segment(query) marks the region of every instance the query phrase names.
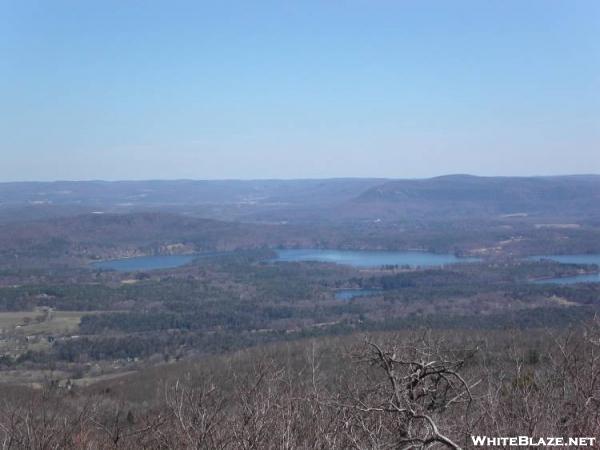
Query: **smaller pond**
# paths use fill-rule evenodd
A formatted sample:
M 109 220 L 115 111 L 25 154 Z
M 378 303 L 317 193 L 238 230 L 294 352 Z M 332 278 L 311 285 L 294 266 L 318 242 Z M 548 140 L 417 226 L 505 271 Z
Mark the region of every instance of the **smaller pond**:
M 108 260 L 94 262 L 90 264 L 93 267 L 99 269 L 113 270 L 121 272 L 128 272 L 152 270 L 173 268 L 185 265 L 201 255 L 158 255 L 156 256 L 149 256 Z
M 350 300 L 356 297 L 370 296 L 379 294 L 383 292 L 382 290 L 378 289 L 340 289 L 335 292 L 335 298 L 338 300 Z

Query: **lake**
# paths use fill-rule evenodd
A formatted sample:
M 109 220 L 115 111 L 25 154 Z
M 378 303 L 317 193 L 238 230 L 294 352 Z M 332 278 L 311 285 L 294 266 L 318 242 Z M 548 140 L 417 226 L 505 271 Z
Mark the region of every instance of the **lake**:
M 172 268 L 182 266 L 201 256 L 199 255 L 159 255 L 155 256 L 150 256 L 127 258 L 101 261 L 90 263 L 94 268 L 112 270 L 123 272 L 144 271 L 151 270 Z
M 356 297 L 359 297 L 375 295 L 382 293 L 384 291 L 377 289 L 340 289 L 335 292 L 335 299 L 340 300 L 350 300 Z
M 400 266 L 407 265 L 413 267 L 419 266 L 424 267 L 439 266 L 456 263 L 478 261 L 478 258 L 459 258 L 452 254 L 439 254 L 426 252 L 412 251 L 377 251 L 359 250 L 355 251 L 347 250 L 309 249 L 286 249 L 282 250 L 276 250 L 278 256 L 271 261 L 282 262 L 292 262 L 305 261 L 326 262 L 353 266 L 356 267 L 377 267 L 385 265 L 396 265 Z

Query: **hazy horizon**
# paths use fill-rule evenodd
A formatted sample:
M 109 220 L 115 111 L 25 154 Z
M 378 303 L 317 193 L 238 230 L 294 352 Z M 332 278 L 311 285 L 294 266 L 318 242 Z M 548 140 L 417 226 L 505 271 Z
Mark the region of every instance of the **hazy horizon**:
M 278 178 L 131 178 L 111 179 L 107 178 L 83 179 L 52 179 L 44 180 L 28 179 L 8 181 L 0 180 L 0 184 L 7 183 L 40 183 L 83 182 L 104 182 L 108 183 L 129 182 L 179 182 L 190 181 L 194 182 L 211 181 L 217 182 L 258 181 L 292 181 L 331 180 L 358 180 L 362 179 L 401 180 L 427 180 L 436 178 L 451 177 L 503 178 L 549 178 L 572 177 L 600 177 L 600 173 L 572 173 L 541 175 L 540 174 L 522 175 L 478 175 L 466 173 L 449 173 L 425 177 L 404 177 L 350 176 L 320 177 Z
M 600 172 L 600 2 L 541 1 L 369 2 L 362 0 L 335 2 L 310 1 L 293 4 L 278 2 L 135 2 L 10 1 L 3 4 L 0 32 L 0 98 L 0 181 L 205 179 L 424 178 L 452 173 L 468 173 L 483 176 L 537 176 Z

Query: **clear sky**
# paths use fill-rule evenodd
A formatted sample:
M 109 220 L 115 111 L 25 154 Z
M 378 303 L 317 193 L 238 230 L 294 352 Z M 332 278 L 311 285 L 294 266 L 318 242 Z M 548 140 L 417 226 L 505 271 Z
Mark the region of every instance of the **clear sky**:
M 600 173 L 600 0 L 505 0 L 441 1 L 413 0 L 184 1 L 80 0 L 0 0 L 0 180 L 195 178 L 287 178 L 351 176 L 424 177 L 450 173 L 505 175 Z

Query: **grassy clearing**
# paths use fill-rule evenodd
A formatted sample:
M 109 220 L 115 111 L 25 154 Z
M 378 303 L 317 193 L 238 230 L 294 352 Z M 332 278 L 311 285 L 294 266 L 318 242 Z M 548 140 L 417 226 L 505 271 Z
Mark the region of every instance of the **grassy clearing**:
M 27 386 L 38 389 L 42 387 L 48 380 L 57 379 L 65 379 L 70 375 L 66 372 L 49 370 L 7 370 L 0 372 L 0 383 L 5 384 L 21 386 Z
M 0 312 L 0 330 L 6 332 L 10 332 L 29 335 L 46 334 L 68 334 L 77 331 L 82 316 L 93 313 L 94 312 L 70 311 L 53 311 L 47 314 L 40 310 L 20 312 Z

